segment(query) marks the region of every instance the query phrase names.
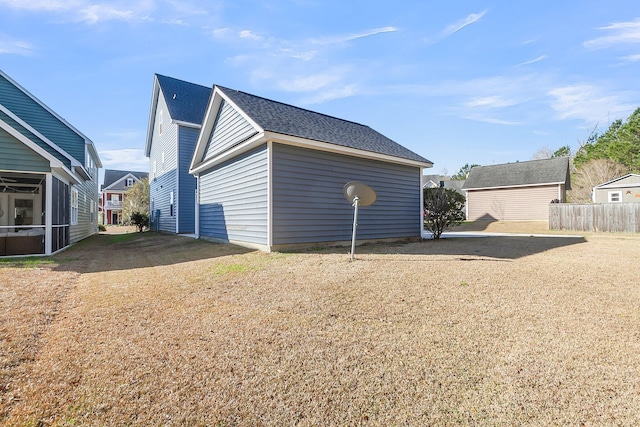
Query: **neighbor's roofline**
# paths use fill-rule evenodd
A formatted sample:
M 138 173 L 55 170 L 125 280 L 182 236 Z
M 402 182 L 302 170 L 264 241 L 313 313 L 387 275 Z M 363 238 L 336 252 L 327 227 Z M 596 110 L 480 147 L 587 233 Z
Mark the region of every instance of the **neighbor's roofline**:
M 482 187 L 462 188 L 461 190 L 465 191 L 480 190 L 484 190 L 499 189 L 510 188 L 533 187 L 542 186 L 561 185 L 567 183 L 564 181 L 560 181 L 558 182 L 549 182 L 530 184 L 509 185 L 505 185 L 490 187 Z
M 631 176 L 636 176 L 640 177 L 640 174 L 630 173 L 624 175 L 599 185 L 593 187 L 594 189 L 596 188 L 600 188 L 616 182 L 623 179 L 627 178 Z M 630 185 L 626 185 L 624 186 L 628 186 Z

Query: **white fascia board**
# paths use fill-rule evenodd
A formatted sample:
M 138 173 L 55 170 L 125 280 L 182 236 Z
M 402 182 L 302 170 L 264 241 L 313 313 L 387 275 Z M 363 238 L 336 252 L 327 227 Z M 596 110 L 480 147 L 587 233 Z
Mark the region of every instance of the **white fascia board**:
M 602 185 L 593 187 L 593 189 L 600 189 L 604 190 L 609 189 L 614 189 L 631 188 L 640 187 L 640 183 L 622 183 L 620 184 L 611 184 L 604 186 Z
M 97 168 L 101 168 L 104 166 L 103 165 L 100 159 L 96 148 L 93 142 L 89 140 L 85 140 L 85 144 L 93 157 Z
M 140 182 L 140 179 L 139 179 L 134 175 L 130 172 L 125 175 L 108 186 L 103 188 L 103 191 L 107 190 L 112 189 L 112 187 L 119 183 L 123 182 L 125 179 L 129 178 L 133 178 L 135 181 Z M 126 190 L 115 190 L 122 192 L 122 191 L 126 192 Z
M 190 168 L 189 173 L 193 175 L 201 173 L 215 166 L 241 154 L 268 142 L 268 138 L 267 140 L 262 132 L 259 134 L 255 135 L 244 142 L 224 152 L 219 155 L 199 164 L 195 167 Z
M 18 131 L 11 126 L 7 123 L 0 119 L 0 127 L 6 131 L 12 136 L 24 144 L 29 148 L 50 162 L 50 168 L 65 168 L 64 164 L 58 159 L 45 150 Z
M 404 158 L 362 150 L 349 147 L 292 136 L 275 133 L 266 131 L 264 136 L 269 140 L 279 143 L 322 151 L 375 160 L 398 164 L 423 168 L 430 168 L 434 164 L 426 162 L 421 162 Z
M 197 129 L 201 129 L 202 126 L 200 124 L 194 123 L 178 120 L 174 120 L 172 119 L 170 123 L 189 128 Z
M 158 100 L 160 89 L 158 80 L 156 75 L 154 75 L 154 81 L 152 93 L 152 98 L 149 115 L 148 124 L 147 134 L 145 146 L 145 156 L 150 158 L 151 142 L 153 135 L 153 129 L 155 125 L 155 113 L 157 108 Z
M 536 184 L 516 185 L 510 185 L 491 187 L 464 188 L 461 190 L 468 191 L 486 190 L 503 189 L 517 188 L 534 187 L 558 185 L 566 184 L 563 180 L 562 182 L 558 182 L 540 183 Z
M 62 117 L 54 111 L 32 94 L 16 82 L 10 77 L 0 70 L 0 74 L 39 105 L 69 128 L 84 140 L 92 141 L 89 138 L 69 123 Z
M 19 117 L 5 107 L 0 103 L 0 110 L 6 114 L 26 129 L 35 135 L 48 145 L 57 151 L 71 162 L 72 166 L 76 166 L 81 164 L 77 160 L 66 152 L 66 151 L 59 147 L 45 136 L 25 122 Z
M 595 188 L 615 188 L 613 184 L 623 179 L 630 178 L 628 177 L 635 176 L 640 177 L 640 175 L 630 173 L 614 179 L 599 185 L 592 187 Z M 627 185 L 621 184 L 617 184 L 620 186 L 633 186 L 637 183 L 632 183 Z

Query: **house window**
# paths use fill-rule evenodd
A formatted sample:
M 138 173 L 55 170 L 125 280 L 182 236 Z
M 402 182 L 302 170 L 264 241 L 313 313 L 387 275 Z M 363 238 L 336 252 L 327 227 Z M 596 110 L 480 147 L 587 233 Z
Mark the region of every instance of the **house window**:
M 154 159 L 152 170 L 152 179 L 155 179 L 157 174 L 157 163 Z
M 71 225 L 76 225 L 78 222 L 78 190 L 72 188 L 71 193 Z
M 174 216 L 174 191 L 170 192 L 170 216 Z
M 126 181 L 126 187 L 132 187 L 134 185 L 134 181 L 133 178 L 127 178 Z
M 95 221 L 95 201 L 93 200 L 91 200 L 90 207 L 90 223 L 94 223 Z
M 111 201 L 112 203 L 117 205 L 119 203 L 120 199 L 120 195 L 118 194 L 111 194 Z
M 159 135 L 162 135 L 163 129 L 163 110 L 161 109 L 159 113 L 159 120 L 158 125 Z
M 163 151 L 161 155 L 161 171 L 164 171 L 165 169 L 165 152 Z
M 617 203 L 622 202 L 622 192 L 620 191 L 609 191 L 608 194 L 608 201 L 611 203 Z

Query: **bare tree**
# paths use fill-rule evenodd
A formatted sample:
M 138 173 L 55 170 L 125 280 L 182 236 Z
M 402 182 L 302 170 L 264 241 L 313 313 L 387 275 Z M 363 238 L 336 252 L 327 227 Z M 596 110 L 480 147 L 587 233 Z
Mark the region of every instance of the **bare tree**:
M 592 200 L 592 190 L 594 186 L 601 184 L 623 175 L 629 172 L 628 167 L 609 159 L 593 159 L 581 165 L 572 176 L 571 190 L 569 196 L 571 203 L 590 203 Z
M 553 157 L 553 153 L 550 148 L 546 147 L 542 147 L 536 151 L 532 157 L 532 160 L 536 160 L 549 159 Z

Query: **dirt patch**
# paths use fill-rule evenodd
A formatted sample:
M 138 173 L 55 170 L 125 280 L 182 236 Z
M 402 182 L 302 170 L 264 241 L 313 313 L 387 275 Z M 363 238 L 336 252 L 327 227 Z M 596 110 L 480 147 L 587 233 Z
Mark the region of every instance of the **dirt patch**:
M 346 248 L 293 253 L 262 253 L 180 237 L 145 233 L 141 235 L 104 235 L 93 237 L 54 257 L 55 264 L 37 268 L 0 267 L 3 338 L 11 334 L 15 346 L 2 342 L 4 392 L 0 413 L 6 425 L 549 425 L 637 425 L 640 421 L 640 297 L 638 257 L 640 253 L 640 235 L 598 235 L 579 240 L 562 237 L 553 240 L 527 237 L 456 239 L 405 244 L 361 246 L 355 262 L 349 262 Z

